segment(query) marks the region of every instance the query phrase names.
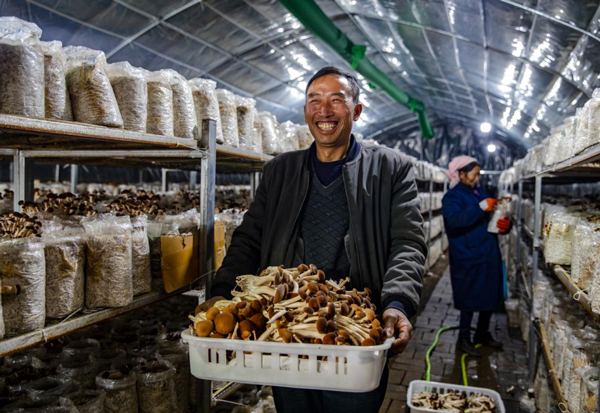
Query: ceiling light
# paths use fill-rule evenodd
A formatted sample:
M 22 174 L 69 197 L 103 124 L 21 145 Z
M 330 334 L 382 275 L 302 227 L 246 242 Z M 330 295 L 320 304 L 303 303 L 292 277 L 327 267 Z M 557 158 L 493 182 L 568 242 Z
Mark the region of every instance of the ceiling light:
M 491 124 L 488 122 L 483 122 L 482 124 L 481 122 L 480 128 L 481 132 L 485 133 L 489 133 L 491 130 Z
M 496 145 L 492 144 L 489 144 L 487 147 L 488 152 L 493 153 L 496 151 Z

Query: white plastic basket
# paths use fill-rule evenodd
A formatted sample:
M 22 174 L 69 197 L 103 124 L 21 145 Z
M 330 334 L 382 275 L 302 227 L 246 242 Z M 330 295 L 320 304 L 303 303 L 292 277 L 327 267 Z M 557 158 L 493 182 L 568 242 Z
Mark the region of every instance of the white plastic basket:
M 435 392 L 439 394 L 444 394 L 452 390 L 456 392 L 460 392 L 465 391 L 468 396 L 479 393 L 493 398 L 496 406 L 496 413 L 506 413 L 504 405 L 499 393 L 490 389 L 468 386 L 464 386 L 444 383 L 416 380 L 410 382 L 407 397 L 407 402 L 411 413 L 436 413 L 445 412 L 442 410 L 437 410 L 415 407 L 412 403 L 412 395 L 423 392 Z
M 378 387 L 383 369 L 386 362 L 386 355 L 393 342 L 391 337 L 383 345 L 365 347 L 288 343 L 264 342 L 194 337 L 187 330 L 182 333 L 183 340 L 189 344 L 190 365 L 192 374 L 196 377 L 202 379 L 299 388 L 354 392 L 368 392 Z M 236 352 L 234 359 L 227 363 L 227 352 Z

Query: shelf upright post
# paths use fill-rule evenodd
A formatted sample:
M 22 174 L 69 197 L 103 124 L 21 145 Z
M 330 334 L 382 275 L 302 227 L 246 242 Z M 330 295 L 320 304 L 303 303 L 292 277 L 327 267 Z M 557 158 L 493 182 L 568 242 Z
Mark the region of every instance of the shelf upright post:
M 197 171 L 191 171 L 190 174 L 189 190 L 192 191 L 196 189 L 197 187 L 198 177 L 198 175 Z
M 432 205 L 433 193 L 434 183 L 432 178 L 429 182 L 429 208 L 428 217 L 429 221 L 428 234 L 428 239 L 427 244 L 428 248 L 427 269 L 428 271 L 430 268 L 431 262 L 430 257 L 430 253 L 429 255 L 431 244 L 431 234 L 432 220 L 433 212 Z
M 70 164 L 70 191 L 73 195 L 77 193 L 77 189 L 79 176 L 79 170 L 78 165 L 74 164 Z
M 55 178 L 54 180 L 57 184 L 60 180 L 60 170 L 61 166 L 60 165 L 56 165 L 55 168 Z
M 517 215 L 517 225 L 516 229 L 517 233 L 516 254 L 516 263 L 517 273 L 523 270 L 521 267 L 521 262 L 522 246 L 521 242 L 522 222 L 522 207 L 523 185 L 523 181 L 519 178 L 518 187 L 518 192 Z M 518 292 L 520 288 L 521 278 L 519 273 L 516 278 L 516 289 Z
M 200 276 L 207 274 L 207 276 L 200 281 L 200 285 L 205 287 L 205 298 L 207 298 L 210 290 L 212 275 L 208 275 L 213 270 L 214 229 L 215 190 L 216 168 L 216 123 L 211 120 L 202 123 L 202 137 L 199 143 L 199 147 L 207 153 L 207 156 L 201 159 L 200 179 L 200 208 L 202 227 L 200 233 Z M 208 380 L 198 380 L 198 384 L 197 399 L 198 400 L 197 413 L 209 413 L 212 402 L 212 383 Z
M 534 217 L 534 235 L 533 246 L 532 269 L 532 274 L 529 281 L 530 291 L 533 292 L 533 283 L 538 271 L 538 262 L 539 256 L 541 224 L 540 219 L 541 198 L 542 190 L 542 175 L 535 175 L 535 194 Z M 535 377 L 535 353 L 537 350 L 535 328 L 533 320 L 533 312 L 530 316 L 529 345 L 529 373 L 530 383 L 532 383 Z
M 167 176 L 168 170 L 164 168 L 162 169 L 161 170 L 161 190 L 163 193 L 163 194 L 167 192 L 168 188 Z
M 30 202 L 34 200 L 34 189 L 33 170 L 34 160 L 26 157 L 22 151 L 18 150 L 13 156 L 13 160 L 12 164 L 14 193 L 13 206 L 14 211 L 21 212 L 21 206 L 18 204 L 20 200 L 28 201 Z

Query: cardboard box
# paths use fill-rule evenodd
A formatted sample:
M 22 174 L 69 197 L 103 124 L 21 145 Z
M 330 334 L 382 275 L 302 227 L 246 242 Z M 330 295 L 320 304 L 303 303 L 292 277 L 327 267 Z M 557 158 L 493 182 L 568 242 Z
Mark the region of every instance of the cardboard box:
M 221 221 L 216 221 L 214 224 L 214 251 L 213 255 L 214 259 L 214 267 L 215 271 L 219 269 L 224 259 L 226 251 L 225 248 L 225 224 Z
M 165 290 L 168 293 L 188 285 L 199 277 L 199 233 L 196 231 L 183 235 L 172 236 L 164 235 L 161 236 L 161 269 Z

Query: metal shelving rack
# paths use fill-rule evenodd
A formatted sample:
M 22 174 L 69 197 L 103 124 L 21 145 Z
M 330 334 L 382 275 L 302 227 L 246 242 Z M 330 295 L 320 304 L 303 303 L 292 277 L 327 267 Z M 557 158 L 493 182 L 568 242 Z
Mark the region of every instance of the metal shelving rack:
M 441 211 L 440 209 L 436 210 L 432 209 L 431 205 L 433 193 L 435 192 L 435 185 L 443 185 L 443 194 L 447 191 L 448 187 L 448 183 L 447 179 L 442 182 L 436 181 L 432 179 L 426 180 L 417 178 L 416 180 L 418 184 L 428 184 L 428 191 L 430 198 L 430 207 L 427 213 L 428 214 L 427 219 L 430 223 L 428 228 L 427 241 L 427 246 L 428 250 L 429 250 L 434 240 L 445 235 L 445 229 L 442 225 L 442 230 L 440 234 L 436 235 L 432 240 L 431 235 L 431 222 L 435 211 Z M 426 270 L 428 270 L 435 265 L 436 262 L 430 263 L 430 256 L 428 255 L 426 263 Z
M 215 177 L 217 171 L 237 171 L 250 173 L 257 179 L 263 164 L 273 157 L 216 144 L 216 122 L 204 122 L 200 140 L 154 135 L 79 123 L 5 115 L 0 114 L 0 160 L 12 162 L 15 210 L 20 211 L 18 200 L 33 201 L 33 166 L 36 161 L 71 165 L 71 188 L 75 189 L 77 181 L 77 164 L 87 164 L 141 168 L 149 167 L 192 171 L 190 180 L 195 182 L 200 173 L 201 222 L 199 250 L 200 264 L 200 289 L 195 295 L 202 297 L 210 284 L 210 277 L 202 278 L 212 272 L 213 264 Z M 128 307 L 100 310 L 48 325 L 42 330 L 0 340 L 0 357 L 32 346 L 40 342 L 67 334 L 74 331 L 155 303 L 190 290 L 190 285 L 168 294 L 154 292 L 136 298 Z M 208 412 L 214 396 L 211 391 L 210 382 L 200 381 L 199 390 L 200 394 L 198 411 Z
M 521 238 L 520 233 L 521 229 L 533 242 L 532 275 L 529 280 L 524 280 L 525 286 L 529 286 L 529 291 L 533 292 L 533 283 L 538 272 L 540 253 L 543 246 L 541 236 L 541 200 L 544 181 L 552 184 L 567 185 L 582 183 L 591 183 L 600 182 L 600 145 L 587 150 L 581 154 L 537 173 L 526 176 L 520 179 L 518 183 L 519 202 L 518 207 L 518 227 L 519 235 L 517 245 L 517 259 L 520 267 L 521 247 Z M 577 294 L 578 302 L 593 316 L 596 321 L 600 321 L 600 316 L 592 311 L 588 296 L 577 287 L 566 270 L 560 266 L 554 266 L 553 271 L 556 276 L 572 295 Z M 534 229 L 527 228 L 522 222 L 522 208 L 523 186 L 534 182 Z M 535 375 L 535 361 L 537 357 L 536 328 L 538 333 L 542 333 L 543 324 L 532 318 L 529 339 L 529 376 L 531 383 Z M 560 384 L 558 388 L 553 383 L 556 399 L 567 408 L 562 393 L 557 393 L 560 389 Z M 600 398 L 598 398 L 597 410 L 600 411 Z M 524 274 L 523 268 L 519 268 L 520 273 Z M 545 349 L 541 347 L 545 357 Z

